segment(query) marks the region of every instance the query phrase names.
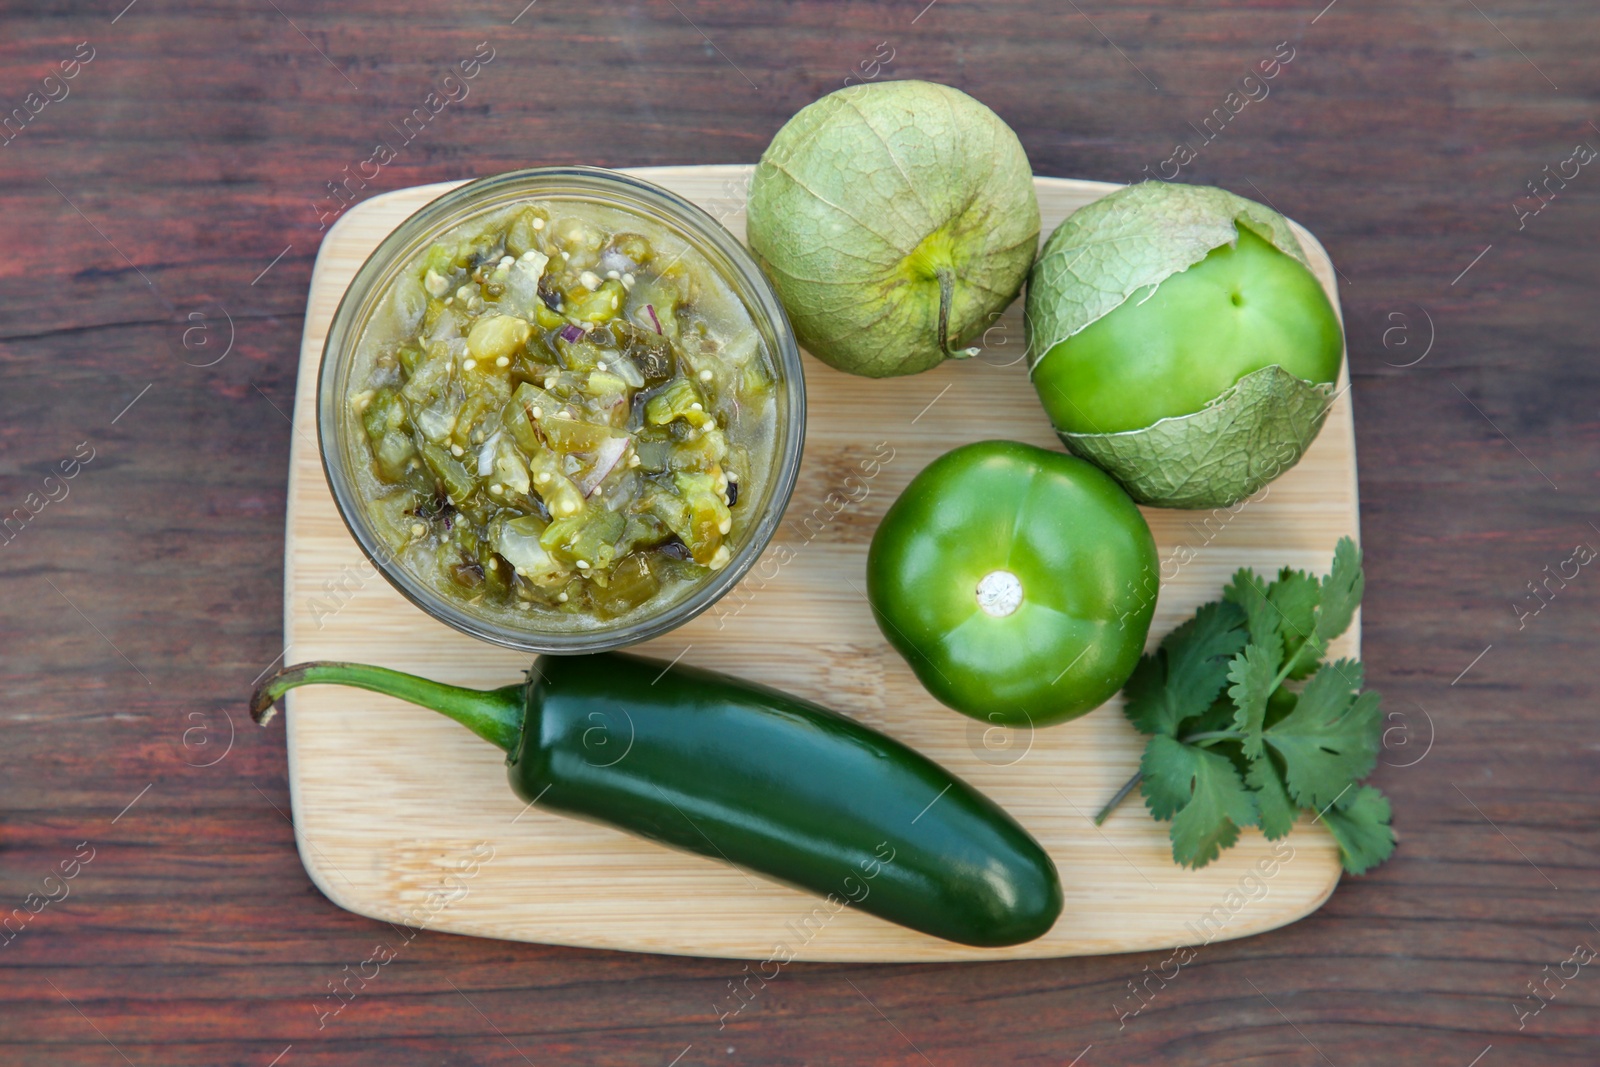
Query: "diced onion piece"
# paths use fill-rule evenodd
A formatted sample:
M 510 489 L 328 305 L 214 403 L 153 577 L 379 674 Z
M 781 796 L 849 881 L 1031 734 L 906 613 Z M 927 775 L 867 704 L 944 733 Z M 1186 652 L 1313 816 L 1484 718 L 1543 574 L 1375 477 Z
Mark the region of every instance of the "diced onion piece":
M 645 378 L 638 366 L 630 359 L 625 356 L 618 359 L 609 368 L 631 388 L 636 389 L 644 388 Z
M 448 438 L 456 425 L 456 415 L 443 404 L 427 406 L 416 411 L 414 419 L 426 439 L 436 442 L 441 442 Z
M 518 574 L 537 585 L 545 586 L 561 581 L 568 570 L 544 549 L 539 539 L 544 527 L 537 518 L 529 516 L 502 523 L 495 539 L 496 550 L 511 564 Z
M 586 473 L 577 480 L 577 485 L 585 496 L 591 496 L 623 457 L 630 445 L 630 439 L 626 437 L 610 437 L 601 443 L 596 452 L 594 463 Z
M 480 448 L 477 458 L 477 473 L 479 477 L 487 477 L 493 472 L 495 463 L 496 447 L 501 438 L 501 433 L 496 432 Z
M 732 366 L 741 366 L 749 362 L 756 352 L 759 342 L 758 334 L 752 329 L 742 331 L 722 347 L 721 359 L 725 363 Z
M 494 471 L 500 482 L 513 492 L 521 494 L 529 491 L 531 484 L 528 471 L 509 439 L 501 439 L 496 451 Z

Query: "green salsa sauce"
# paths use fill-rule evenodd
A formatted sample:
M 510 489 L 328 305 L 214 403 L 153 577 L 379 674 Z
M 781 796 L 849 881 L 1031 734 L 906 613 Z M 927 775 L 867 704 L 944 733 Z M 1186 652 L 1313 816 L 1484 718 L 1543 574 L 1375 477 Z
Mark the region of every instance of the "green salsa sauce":
M 771 355 L 736 292 L 700 251 L 649 219 L 605 205 L 553 199 L 525 202 L 464 224 L 440 237 L 401 273 L 362 338 L 346 404 L 357 452 L 366 451 L 356 479 L 370 519 L 396 560 L 443 595 L 510 626 L 577 630 L 659 610 L 729 563 L 761 500 L 773 463 L 776 378 Z

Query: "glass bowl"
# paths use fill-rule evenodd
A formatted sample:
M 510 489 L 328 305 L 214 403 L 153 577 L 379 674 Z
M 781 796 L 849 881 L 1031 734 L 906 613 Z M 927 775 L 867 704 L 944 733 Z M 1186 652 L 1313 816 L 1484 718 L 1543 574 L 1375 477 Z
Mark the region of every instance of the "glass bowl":
M 786 314 L 766 278 L 742 244 L 708 213 L 680 196 L 630 175 L 593 167 L 548 167 L 511 172 L 470 182 L 429 203 L 398 226 L 359 268 L 333 317 L 324 349 L 318 384 L 318 427 L 323 465 L 338 511 L 364 553 L 400 593 L 430 616 L 462 632 L 502 646 L 541 653 L 589 653 L 629 646 L 664 633 L 699 615 L 734 587 L 767 546 L 789 501 L 800 464 L 805 426 L 805 389 L 800 354 Z M 698 252 L 744 304 L 775 377 L 775 421 L 764 488 L 738 538 L 728 564 L 658 604 L 648 603 L 618 619 L 554 625 L 535 611 L 509 619 L 450 598 L 411 569 L 380 536 L 368 514 L 359 472 L 371 465 L 367 444 L 358 439 L 346 411 L 353 373 L 370 354 L 361 342 L 384 307 L 395 278 L 447 230 L 525 200 L 598 204 L 641 216 Z

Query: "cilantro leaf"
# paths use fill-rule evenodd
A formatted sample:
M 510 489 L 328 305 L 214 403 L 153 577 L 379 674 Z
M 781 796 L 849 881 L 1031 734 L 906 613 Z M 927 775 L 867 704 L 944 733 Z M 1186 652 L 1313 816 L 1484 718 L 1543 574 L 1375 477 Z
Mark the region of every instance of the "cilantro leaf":
M 1205 866 L 1238 840 L 1240 826 L 1253 824 L 1258 818 L 1253 794 L 1246 789 L 1231 761 L 1222 755 L 1163 736 L 1152 737 L 1141 763 L 1144 795 L 1153 817 L 1172 820 L 1170 831 L 1174 860 L 1182 865 L 1196 868 Z
M 1281 721 L 1293 708 L 1298 699 L 1297 694 L 1291 691 L 1286 687 L 1280 686 L 1268 700 L 1264 724 L 1269 727 Z
M 1250 643 L 1262 646 L 1270 651 L 1276 646 L 1278 657 L 1282 655 L 1283 640 L 1280 630 L 1280 613 L 1269 601 L 1269 587 L 1252 569 L 1242 568 L 1235 573 L 1233 582 L 1224 589 L 1224 599 L 1239 606 L 1245 612 Z
M 1239 785 L 1237 775 L 1230 766 L 1225 773 L 1236 787 L 1229 789 L 1214 789 L 1201 793 L 1174 818 L 1169 832 L 1173 845 L 1173 859 L 1180 865 L 1196 869 L 1204 867 L 1217 858 L 1222 850 L 1233 847 L 1239 837 L 1241 824 L 1248 825 L 1256 818 L 1252 794 Z
M 1238 840 L 1242 827 L 1257 826 L 1270 841 L 1289 834 L 1303 808 L 1326 821 L 1338 844 L 1344 869 L 1360 875 L 1388 858 L 1396 846 L 1388 800 L 1374 788 L 1356 785 L 1375 765 L 1382 724 L 1378 694 L 1361 691 L 1365 673 L 1359 661 L 1322 662 L 1331 644 L 1351 626 L 1364 589 L 1360 552 L 1350 538 L 1342 538 L 1326 578 L 1285 567 L 1269 582 L 1247 567 L 1237 570 L 1219 602 L 1207 604 L 1142 658 L 1124 690 L 1128 720 L 1149 737 L 1139 772 L 1101 811 L 1097 824 L 1141 781 L 1146 805 L 1155 819 L 1169 821 L 1174 861 L 1189 867 L 1203 867 Z
M 1262 734 L 1267 703 L 1273 692 L 1279 663 L 1269 649 L 1253 642 L 1231 660 L 1227 677 L 1234 683 L 1227 691 L 1236 707 L 1234 727 L 1244 735 L 1242 743 L 1245 755 L 1253 759 L 1259 757 L 1262 751 Z
M 1203 733 L 1234 730 L 1235 706 L 1226 693 L 1220 693 L 1217 698 L 1207 710 L 1199 716 L 1186 720 L 1183 730 L 1187 734 Z
M 1375 764 L 1381 725 L 1378 694 L 1370 691 L 1357 696 L 1364 675 L 1359 661 L 1342 660 L 1319 669 L 1306 685 L 1292 711 L 1262 734 L 1264 741 L 1284 759 L 1289 792 L 1299 804 L 1320 810 L 1335 800 L 1353 782 L 1369 774 Z
M 1370 786 L 1363 786 L 1340 798 L 1325 814 L 1323 819 L 1339 845 L 1343 867 L 1353 875 L 1360 875 L 1389 858 L 1396 845 L 1396 836 L 1390 824 L 1391 816 L 1390 802 L 1379 790 Z
M 1194 748 L 1164 735 L 1158 735 L 1151 738 L 1141 759 L 1140 769 L 1142 776 L 1141 791 L 1151 815 L 1158 820 L 1168 820 L 1187 803 L 1192 795 L 1192 772 L 1187 752 Z
M 1350 626 L 1364 591 L 1364 575 L 1361 564 L 1361 554 L 1350 537 L 1343 537 L 1337 544 L 1331 571 L 1322 581 L 1320 602 L 1317 608 L 1314 630 L 1314 636 L 1320 655 L 1325 653 L 1332 641 L 1344 633 Z
M 1183 720 L 1206 712 L 1227 679 L 1227 660 L 1245 646 L 1248 636 L 1243 627 L 1244 615 L 1237 606 L 1222 600 L 1202 606 L 1192 619 L 1165 636 L 1155 654 L 1142 656 L 1126 686 L 1125 715 L 1144 734 L 1174 736 Z
M 1289 834 L 1299 810 L 1289 797 L 1280 774 L 1273 764 L 1269 753 L 1263 752 L 1259 758 L 1252 761 L 1246 776 L 1246 782 L 1255 792 L 1255 799 L 1259 813 L 1258 825 L 1268 840 L 1277 840 Z
M 1284 567 L 1268 590 L 1268 600 L 1277 613 L 1283 631 L 1287 660 L 1293 663 L 1288 677 L 1299 680 L 1305 677 L 1315 669 L 1325 648 L 1310 641 L 1315 631 L 1316 612 L 1323 593 L 1319 579 L 1304 572 Z

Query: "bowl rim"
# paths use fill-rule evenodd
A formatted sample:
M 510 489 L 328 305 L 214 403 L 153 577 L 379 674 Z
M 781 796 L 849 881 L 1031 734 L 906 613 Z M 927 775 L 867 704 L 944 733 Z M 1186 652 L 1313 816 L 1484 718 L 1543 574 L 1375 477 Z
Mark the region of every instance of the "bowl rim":
M 379 242 L 353 275 L 339 301 L 322 346 L 316 388 L 319 458 L 337 511 L 361 551 L 401 596 L 432 618 L 459 631 L 501 647 L 547 654 L 581 654 L 627 647 L 661 635 L 702 614 L 736 586 L 769 545 L 793 495 L 803 455 L 806 420 L 805 376 L 798 343 L 782 303 L 752 252 L 714 216 L 687 198 L 629 173 L 594 166 L 566 165 L 519 169 L 470 180 L 438 196 L 405 218 Z M 760 332 L 765 320 L 776 350 L 771 353 L 781 386 L 765 510 L 730 563 L 660 610 L 621 625 L 569 630 L 519 630 L 466 610 L 411 573 L 370 525 L 352 473 L 330 455 L 343 450 L 338 426 L 345 398 L 333 395 L 343 364 L 348 364 L 388 288 L 384 285 L 424 242 L 487 211 L 507 206 L 520 196 L 532 199 L 559 194 L 559 198 L 602 203 L 664 224 L 723 273 Z M 608 185 L 624 196 L 609 201 L 596 195 Z M 474 211 L 475 205 L 501 193 L 504 200 Z M 639 209 L 640 201 L 656 209 L 659 218 Z M 559 187 L 541 195 L 540 185 Z

